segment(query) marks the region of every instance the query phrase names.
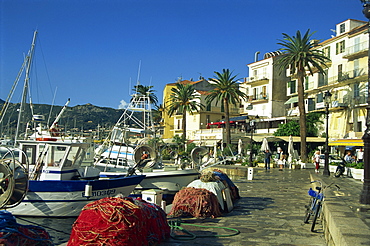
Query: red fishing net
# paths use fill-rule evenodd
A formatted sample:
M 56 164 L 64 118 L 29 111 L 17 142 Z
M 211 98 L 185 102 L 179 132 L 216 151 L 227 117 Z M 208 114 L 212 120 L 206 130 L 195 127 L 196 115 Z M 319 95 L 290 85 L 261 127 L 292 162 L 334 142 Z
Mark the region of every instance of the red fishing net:
M 176 193 L 171 211 L 169 215 L 176 217 L 183 217 L 190 216 L 198 218 L 204 218 L 208 217 L 215 218 L 221 215 L 219 204 L 216 195 L 206 189 L 200 188 L 187 187 L 183 189 Z
M 70 246 L 74 245 L 78 246 L 83 245 L 99 245 L 110 246 L 127 245 L 134 246 L 153 245 L 157 244 L 170 235 L 170 228 L 167 223 L 166 214 L 159 206 L 145 201 L 139 198 L 135 199 L 127 197 L 123 198 L 104 198 L 86 205 L 73 225 L 71 235 L 68 244 Z

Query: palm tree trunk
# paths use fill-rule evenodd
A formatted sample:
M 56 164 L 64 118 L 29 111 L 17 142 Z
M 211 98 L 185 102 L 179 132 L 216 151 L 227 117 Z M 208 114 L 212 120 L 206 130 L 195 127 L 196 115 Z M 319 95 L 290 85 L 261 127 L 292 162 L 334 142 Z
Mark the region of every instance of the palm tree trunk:
M 182 123 L 183 135 L 182 135 L 184 143 L 185 143 L 186 139 L 186 110 L 183 110 L 182 117 Z
M 230 123 L 229 119 L 230 117 L 229 108 L 229 104 L 227 99 L 225 97 L 224 102 L 225 118 L 225 122 L 226 138 L 226 142 L 227 144 L 231 144 L 231 138 L 230 127 Z
M 300 71 L 299 73 L 298 71 L 298 105 L 300 116 L 300 123 L 299 121 L 300 127 L 301 147 L 300 151 L 301 153 L 301 160 L 302 162 L 306 162 L 307 158 L 306 135 L 307 135 L 306 122 L 306 116 L 304 100 L 304 72 Z

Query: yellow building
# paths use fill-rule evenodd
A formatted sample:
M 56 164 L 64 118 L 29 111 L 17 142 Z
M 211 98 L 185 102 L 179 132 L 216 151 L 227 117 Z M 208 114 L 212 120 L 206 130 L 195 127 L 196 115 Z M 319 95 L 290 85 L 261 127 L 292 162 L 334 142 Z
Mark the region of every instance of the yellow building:
M 213 89 L 213 85 L 204 79 L 202 79 L 198 81 L 193 81 L 185 80 L 174 83 L 170 83 L 166 85 L 163 91 L 163 98 L 164 112 L 163 116 L 164 122 L 163 126 L 164 128 L 163 139 L 170 139 L 177 135 L 181 136 L 183 134 L 182 129 L 182 115 L 178 114 L 171 117 L 167 114 L 168 106 L 172 88 L 176 87 L 176 83 L 188 84 L 192 84 L 195 90 L 195 92 L 199 97 L 199 102 L 205 106 L 204 109 L 199 112 L 196 112 L 192 115 L 188 113 L 186 117 L 187 122 L 187 138 L 190 140 L 194 140 L 195 132 L 201 129 L 206 129 L 210 123 L 222 121 L 224 115 L 223 106 L 221 102 L 218 103 L 217 106 L 215 101 L 210 105 L 206 105 L 205 99 L 207 95 L 207 92 Z M 239 115 L 239 105 L 230 105 L 230 117 L 237 116 Z

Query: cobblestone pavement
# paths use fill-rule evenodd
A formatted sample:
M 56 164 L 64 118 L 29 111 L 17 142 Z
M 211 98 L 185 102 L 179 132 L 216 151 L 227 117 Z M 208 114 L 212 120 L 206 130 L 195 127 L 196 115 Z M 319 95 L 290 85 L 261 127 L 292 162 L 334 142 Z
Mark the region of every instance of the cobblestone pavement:
M 193 245 L 230 245 L 234 246 L 243 245 L 325 245 L 325 242 L 320 221 L 317 227 L 318 231 L 315 233 L 310 232 L 310 225 L 304 224 L 303 221 L 305 206 L 309 199 L 307 191 L 310 186 L 310 171 L 305 169 L 301 170 L 287 169 L 280 171 L 277 169 L 272 169 L 268 172 L 261 168 L 254 168 L 254 173 L 253 180 L 249 180 L 245 177 L 231 177 L 238 187 L 241 198 L 235 203 L 232 212 L 224 214 L 220 217 L 213 219 L 183 219 L 182 222 L 204 226 L 225 227 L 237 229 L 241 232 L 238 235 L 229 237 L 208 237 L 204 238 L 198 237 L 193 240 L 177 240 L 170 238 L 160 244 L 162 246 Z M 52 237 L 55 245 L 66 245 L 75 218 L 59 219 L 33 218 L 17 218 L 17 222 L 21 224 L 36 224 L 46 229 Z M 221 234 L 231 234 L 234 232 L 221 229 L 211 229 L 200 227 L 181 225 L 185 229 L 199 236 L 212 236 L 216 233 Z
M 242 245 L 326 245 L 320 220 L 315 233 L 311 233 L 309 225 L 303 223 L 304 214 L 305 210 L 304 206 L 308 203 L 309 199 L 307 192 L 310 186 L 310 172 L 306 169 L 286 169 L 282 172 L 277 169 L 272 169 L 268 172 L 261 168 L 254 168 L 254 173 L 253 180 L 248 180 L 244 177 L 232 177 L 234 182 L 238 187 L 241 198 L 235 205 L 233 211 L 215 219 L 197 220 L 184 220 L 183 222 L 206 226 L 213 226 L 233 228 L 239 230 L 240 234 L 229 237 L 221 237 L 197 238 L 193 240 L 182 241 L 171 239 L 159 244 L 165 246 L 190 245 L 231 245 L 235 246 Z M 209 230 L 197 227 L 187 226 L 183 226 L 185 229 L 197 234 L 212 235 L 216 230 Z M 220 234 L 231 234 L 231 231 L 217 230 Z

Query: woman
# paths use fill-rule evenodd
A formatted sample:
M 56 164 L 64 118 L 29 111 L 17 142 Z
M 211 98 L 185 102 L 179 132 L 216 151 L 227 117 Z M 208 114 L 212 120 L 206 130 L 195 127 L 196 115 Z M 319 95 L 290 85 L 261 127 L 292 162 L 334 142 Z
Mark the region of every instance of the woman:
M 315 172 L 318 173 L 319 173 L 319 169 L 320 165 L 319 166 L 320 162 L 320 151 L 316 151 L 313 157 L 313 161 L 315 164 Z

